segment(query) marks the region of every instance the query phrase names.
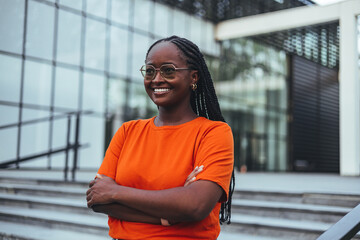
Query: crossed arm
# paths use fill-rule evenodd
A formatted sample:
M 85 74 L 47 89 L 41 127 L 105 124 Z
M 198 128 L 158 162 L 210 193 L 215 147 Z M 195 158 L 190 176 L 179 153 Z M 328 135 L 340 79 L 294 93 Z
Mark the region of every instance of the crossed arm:
M 144 190 L 127 187 L 119 185 L 111 178 L 103 176 L 94 180 L 90 183 L 90 187 L 87 193 L 87 201 L 88 207 L 92 208 L 95 212 L 100 212 L 122 220 L 155 224 L 160 224 L 160 218 L 169 220 L 171 223 L 191 221 L 199 221 L 206 217 L 211 212 L 215 205 L 219 200 L 223 193 L 222 188 L 215 183 L 210 181 L 201 180 L 195 181 L 194 177 L 199 173 L 199 169 L 195 169 L 188 177 L 183 187 L 179 187 L 163 190 Z

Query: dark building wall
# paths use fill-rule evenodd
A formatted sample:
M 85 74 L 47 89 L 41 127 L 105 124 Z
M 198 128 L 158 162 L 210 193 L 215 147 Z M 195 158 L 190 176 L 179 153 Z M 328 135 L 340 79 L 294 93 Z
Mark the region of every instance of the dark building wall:
M 291 62 L 291 69 L 292 87 L 291 92 L 292 112 L 291 135 L 293 169 L 296 171 L 323 172 L 339 172 L 339 93 L 338 72 L 305 59 L 297 56 L 293 56 Z

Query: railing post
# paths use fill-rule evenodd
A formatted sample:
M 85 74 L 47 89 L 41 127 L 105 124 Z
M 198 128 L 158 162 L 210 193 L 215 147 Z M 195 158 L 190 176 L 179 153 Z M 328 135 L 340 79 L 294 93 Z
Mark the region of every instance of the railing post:
M 79 140 L 80 116 L 80 112 L 77 112 L 76 117 L 75 135 L 74 150 L 73 166 L 72 171 L 72 181 L 75 181 L 75 174 L 77 167 L 78 156 Z
M 71 149 L 70 138 L 71 122 L 71 115 L 68 115 L 67 128 L 67 135 L 66 144 L 65 159 L 64 176 L 64 180 L 67 181 L 68 179 L 68 164 L 69 150 Z

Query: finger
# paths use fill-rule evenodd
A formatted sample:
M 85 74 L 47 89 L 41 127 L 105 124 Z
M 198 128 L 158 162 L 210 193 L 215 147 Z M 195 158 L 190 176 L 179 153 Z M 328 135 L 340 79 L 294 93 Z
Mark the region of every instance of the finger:
M 186 184 L 185 182 L 184 187 L 186 187 L 187 186 L 195 181 L 196 181 L 196 177 L 194 177 L 188 181 L 186 181 Z
M 187 181 L 191 179 L 195 176 L 197 171 L 199 167 L 197 165 L 194 170 L 189 174 L 186 180 L 187 180 Z
M 92 180 L 89 184 L 89 188 L 90 188 L 95 184 L 95 180 Z
M 96 178 L 103 179 L 103 177 L 106 175 L 102 175 L 97 173 L 96 176 Z

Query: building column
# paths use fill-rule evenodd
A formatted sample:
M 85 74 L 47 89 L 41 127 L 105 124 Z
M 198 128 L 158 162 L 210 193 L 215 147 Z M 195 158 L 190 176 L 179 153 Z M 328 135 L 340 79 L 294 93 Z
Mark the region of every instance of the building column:
M 357 17 L 352 8 L 351 2 L 343 2 L 340 6 L 340 65 L 339 76 L 340 120 L 340 174 L 344 176 L 360 176 L 360 94 L 359 74 L 358 59 L 357 32 Z

